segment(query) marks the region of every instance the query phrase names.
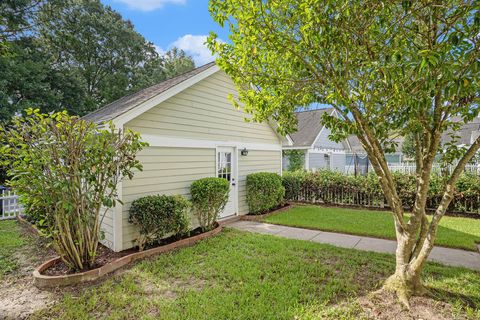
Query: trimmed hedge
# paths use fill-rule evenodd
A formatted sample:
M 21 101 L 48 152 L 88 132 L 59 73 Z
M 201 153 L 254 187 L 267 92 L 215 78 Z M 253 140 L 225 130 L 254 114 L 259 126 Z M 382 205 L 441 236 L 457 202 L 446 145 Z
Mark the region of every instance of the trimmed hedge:
M 221 178 L 211 177 L 197 180 L 192 183 L 190 191 L 194 214 L 197 218 L 201 228 L 205 231 L 213 229 L 220 213 L 224 208 L 228 201 L 230 185 L 228 180 Z
M 143 250 L 145 246 L 159 241 L 168 234 L 172 234 L 175 236 L 183 235 L 189 231 L 189 221 L 188 210 L 191 206 L 191 202 L 179 195 L 170 196 L 164 195 L 156 195 L 152 196 L 148 196 L 137 199 L 133 202 L 129 211 L 129 222 L 138 226 L 140 230 L 140 235 L 138 242 L 140 250 Z
M 259 172 L 257 173 L 249 174 L 246 179 L 247 197 L 247 202 L 249 209 L 249 213 L 254 214 L 262 214 L 282 204 L 284 199 L 285 189 L 282 184 L 282 179 L 277 173 L 263 172 Z
M 332 203 L 341 204 L 343 200 L 348 204 L 367 205 L 368 201 L 376 203 L 384 202 L 384 197 L 376 175 L 372 173 L 365 176 L 356 176 L 328 170 L 320 170 L 315 172 L 298 171 L 294 172 L 284 172 L 282 182 L 285 189 L 285 200 L 290 201 L 298 201 Z M 448 210 L 452 212 L 469 213 L 480 213 L 480 177 L 474 174 L 463 173 L 457 182 L 454 198 Z M 416 179 L 414 175 L 404 174 L 394 171 L 393 176 L 397 187 L 397 191 L 401 198 L 405 209 L 411 209 L 415 201 Z M 443 184 L 443 177 L 434 173 L 431 178 L 427 204 L 427 208 L 436 208 L 441 199 Z

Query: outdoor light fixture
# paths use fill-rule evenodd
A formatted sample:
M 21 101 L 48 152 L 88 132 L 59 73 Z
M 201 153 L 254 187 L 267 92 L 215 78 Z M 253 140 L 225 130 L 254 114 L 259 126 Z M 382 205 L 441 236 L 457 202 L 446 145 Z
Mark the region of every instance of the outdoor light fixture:
M 243 156 L 247 156 L 248 155 L 248 151 L 245 147 L 242 151 L 241 149 L 241 155 Z

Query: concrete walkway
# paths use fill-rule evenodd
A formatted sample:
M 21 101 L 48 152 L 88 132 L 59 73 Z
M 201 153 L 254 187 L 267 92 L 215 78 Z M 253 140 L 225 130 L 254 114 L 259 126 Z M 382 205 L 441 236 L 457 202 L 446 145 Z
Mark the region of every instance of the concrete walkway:
M 226 224 L 226 226 L 241 230 L 258 233 L 274 235 L 286 238 L 304 240 L 313 242 L 330 244 L 335 246 L 360 250 L 384 253 L 395 253 L 396 247 L 396 241 L 367 237 L 320 231 L 257 222 L 249 221 L 238 221 Z M 452 266 L 460 266 L 480 271 L 480 254 L 476 252 L 439 247 L 434 247 L 429 257 L 429 260 Z

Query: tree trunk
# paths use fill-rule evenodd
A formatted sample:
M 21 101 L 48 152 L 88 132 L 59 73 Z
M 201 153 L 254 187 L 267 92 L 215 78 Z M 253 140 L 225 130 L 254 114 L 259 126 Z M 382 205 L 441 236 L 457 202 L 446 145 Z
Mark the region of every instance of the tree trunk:
M 386 280 L 383 287 L 384 290 L 395 292 L 399 300 L 405 307 L 409 308 L 409 300 L 411 296 L 419 296 L 423 295 L 427 292 L 421 280 L 421 273 L 426 257 L 422 257 L 422 262 L 416 259 L 412 259 L 415 249 L 415 244 L 418 239 L 402 235 L 397 238 L 396 263 L 396 268 L 395 273 Z

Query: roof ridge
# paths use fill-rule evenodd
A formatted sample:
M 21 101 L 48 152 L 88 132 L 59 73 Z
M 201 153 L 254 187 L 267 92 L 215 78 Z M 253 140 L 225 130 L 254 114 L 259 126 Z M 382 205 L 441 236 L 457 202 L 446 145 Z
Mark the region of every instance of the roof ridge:
M 304 113 L 317 111 L 332 110 L 335 108 L 333 107 L 330 107 L 326 108 L 322 108 L 307 110 L 296 111 L 293 113 Z

